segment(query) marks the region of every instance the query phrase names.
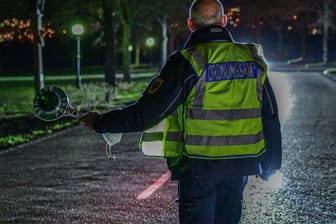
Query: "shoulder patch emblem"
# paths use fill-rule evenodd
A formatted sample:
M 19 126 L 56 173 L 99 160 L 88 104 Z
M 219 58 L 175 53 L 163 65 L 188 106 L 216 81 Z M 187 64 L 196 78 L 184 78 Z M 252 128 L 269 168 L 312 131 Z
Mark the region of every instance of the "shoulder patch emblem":
M 160 88 L 162 85 L 164 81 L 163 79 L 159 78 L 155 78 L 152 82 L 149 88 L 148 89 L 148 94 L 153 94 L 157 92 Z

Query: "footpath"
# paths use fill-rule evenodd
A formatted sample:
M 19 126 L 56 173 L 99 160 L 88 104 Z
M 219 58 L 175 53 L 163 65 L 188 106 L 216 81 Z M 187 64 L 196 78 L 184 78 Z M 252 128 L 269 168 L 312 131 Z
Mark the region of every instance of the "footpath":
M 269 63 L 270 70 L 273 71 L 293 72 L 316 72 L 320 73 L 324 76 L 334 81 L 336 81 L 336 66 L 332 66 L 316 64 L 297 64 L 277 63 Z

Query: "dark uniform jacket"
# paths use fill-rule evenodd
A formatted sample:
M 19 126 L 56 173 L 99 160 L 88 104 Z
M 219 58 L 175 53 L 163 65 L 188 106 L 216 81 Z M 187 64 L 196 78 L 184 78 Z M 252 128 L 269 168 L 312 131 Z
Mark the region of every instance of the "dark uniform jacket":
M 184 102 L 198 79 L 197 75 L 190 64 L 178 50 L 170 56 L 158 75 L 154 77 L 140 99 L 133 104 L 121 109 L 114 109 L 106 113 L 102 114 L 95 120 L 94 125 L 95 132 L 103 133 L 107 132 L 114 133 L 122 133 L 142 131 L 153 126 L 163 119 L 168 115 L 176 110 L 178 106 Z M 250 158 L 226 160 L 214 160 L 192 159 L 184 157 L 177 159 L 167 159 L 169 169 L 171 170 L 173 179 L 179 179 L 185 176 L 208 176 L 215 175 L 238 176 L 255 175 L 274 170 L 279 169 L 281 165 L 281 157 L 282 153 L 280 125 L 277 106 L 272 88 L 268 79 L 267 79 L 263 87 L 262 116 L 264 136 L 266 145 L 266 152 L 260 156 L 255 158 Z M 217 29 L 220 27 L 209 27 L 193 32 L 186 42 L 184 48 L 190 47 L 196 44 L 218 41 L 233 41 L 229 32 L 225 28 Z

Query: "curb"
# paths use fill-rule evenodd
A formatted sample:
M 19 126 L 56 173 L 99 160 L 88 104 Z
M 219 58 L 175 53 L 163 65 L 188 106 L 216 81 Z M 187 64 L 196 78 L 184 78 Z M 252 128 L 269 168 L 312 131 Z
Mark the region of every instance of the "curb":
M 334 81 L 336 81 L 336 74 L 332 73 L 326 74 L 322 73 L 322 75 Z
M 330 79 L 334 81 L 336 81 L 336 68 L 332 67 L 327 67 L 322 71 L 322 75 L 323 75 Z
M 58 136 L 62 135 L 68 132 L 72 132 L 73 131 L 81 128 L 81 125 L 77 125 L 77 126 L 67 128 L 63 130 L 58 131 L 49 135 L 41 137 L 31 141 L 11 147 L 6 149 L 0 150 L 0 156 L 7 153 L 18 150 L 25 147 L 30 146 L 37 143 L 42 142 L 49 139 L 54 138 Z

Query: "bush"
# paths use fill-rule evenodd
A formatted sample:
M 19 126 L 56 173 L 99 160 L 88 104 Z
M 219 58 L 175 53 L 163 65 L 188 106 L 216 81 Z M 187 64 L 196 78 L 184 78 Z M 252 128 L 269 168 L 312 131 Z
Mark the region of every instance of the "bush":
M 0 96 L 3 102 L 0 108 L 0 119 L 1 123 L 0 130 L 0 149 L 6 148 L 21 144 L 52 133 L 78 124 L 77 121 L 71 118 L 65 118 L 52 122 L 44 122 L 37 119 L 33 114 L 33 98 L 34 91 L 32 87 L 19 87 L 15 86 L 3 92 L 0 91 Z M 68 95 L 70 103 L 76 110 L 81 111 L 96 110 L 103 112 L 116 107 L 120 107 L 126 104 L 136 100 L 140 97 L 147 84 L 148 78 L 129 83 L 119 83 L 116 88 L 101 82 L 96 83 L 92 82 L 83 84 L 81 89 L 76 88 L 75 86 L 66 84 L 58 85 L 61 88 L 65 90 Z

